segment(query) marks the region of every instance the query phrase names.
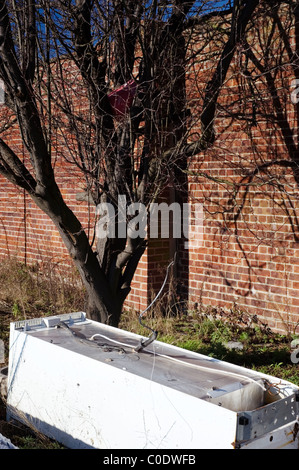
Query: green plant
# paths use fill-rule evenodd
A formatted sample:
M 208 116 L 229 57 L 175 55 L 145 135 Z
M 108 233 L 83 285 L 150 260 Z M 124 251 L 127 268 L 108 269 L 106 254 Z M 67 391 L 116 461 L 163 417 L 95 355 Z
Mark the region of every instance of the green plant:
M 47 449 L 50 450 L 61 449 L 65 448 L 55 441 L 53 441 L 49 439 L 42 435 L 35 436 L 27 435 L 29 436 L 19 437 L 15 439 L 16 444 L 19 448 L 24 450 L 35 449 Z
M 187 339 L 189 340 L 181 341 L 175 341 L 176 345 L 184 349 L 197 352 L 201 349 L 202 345 L 202 343 L 200 340 L 194 339 Z
M 249 332 L 245 331 L 242 331 L 239 336 L 239 341 L 244 343 L 248 343 L 250 339 L 250 335 Z
M 75 310 L 82 310 L 85 302 L 85 292 L 80 279 L 78 275 L 71 270 L 57 263 L 48 262 L 31 266 L 27 266 L 12 258 L 5 258 L 0 265 L 0 300 L 4 303 L 9 306 L 14 319 L 27 318 L 33 317 L 39 315 L 64 313 Z
M 21 314 L 21 311 L 19 305 L 17 301 L 14 301 L 13 305 L 12 306 L 12 313 L 13 317 L 15 320 L 19 318 L 20 318 Z

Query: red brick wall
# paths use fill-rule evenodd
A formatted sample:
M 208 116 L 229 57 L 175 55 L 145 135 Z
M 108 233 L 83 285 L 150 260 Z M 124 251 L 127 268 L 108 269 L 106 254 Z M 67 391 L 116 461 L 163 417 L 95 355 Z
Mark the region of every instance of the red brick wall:
M 225 114 L 221 108 L 217 116 L 216 127 L 218 138 L 212 149 L 195 157 L 188 166 L 189 173 L 184 198 L 192 203 L 202 203 L 204 216 L 202 244 L 194 248 L 187 249 L 183 243 L 166 240 L 150 240 L 148 249 L 143 257 L 133 280 L 132 289 L 127 305 L 142 311 L 162 284 L 167 264 L 177 250 L 177 277 L 178 293 L 173 302 L 186 303 L 191 308 L 209 306 L 233 308 L 235 305 L 257 316 L 276 331 L 293 331 L 299 321 L 299 232 L 297 228 L 298 202 L 298 190 L 291 171 L 277 167 L 271 169 L 271 174 L 257 177 L 247 193 L 245 185 L 236 188 L 237 183 L 260 162 L 273 158 L 287 158 L 279 131 L 267 121 L 260 119 L 250 129 L 244 121 L 233 120 Z M 0 253 L 2 260 L 7 256 L 15 256 L 30 263 L 38 262 L 69 263 L 68 255 L 52 222 L 31 202 L 30 198 L 0 177 Z M 90 228 L 92 234 L 93 208 L 89 208 L 87 203 L 78 201 L 76 195 L 84 190 L 84 183 L 74 169 L 64 166 L 58 151 L 54 149 L 55 169 L 58 183 L 66 200 L 77 215 L 85 228 Z M 188 87 L 192 119 L 191 124 L 195 139 L 200 130 L 197 119 L 200 112 L 204 85 L 211 74 L 208 60 L 204 68 L 203 63 L 196 64 L 188 71 Z M 222 93 L 220 103 L 231 110 L 252 109 L 252 101 L 245 102 L 242 96 L 240 84 L 242 77 L 233 69 Z M 22 148 L 18 132 L 10 130 L 9 138 L 23 159 Z M 265 102 L 271 109 L 271 104 L 265 90 Z M 292 105 L 287 101 L 290 116 L 292 112 Z M 241 205 L 242 210 L 237 218 Z
M 283 197 L 268 188 L 267 193 L 264 186 L 253 189 L 245 202 L 241 216 L 237 223 L 233 221 L 234 210 L 230 221 L 230 213 L 225 213 L 224 209 L 228 207 L 231 195 L 225 192 L 222 185 L 197 178 L 195 184 L 190 177 L 190 197 L 202 202 L 204 206 L 203 246 L 189 252 L 188 272 L 189 276 L 189 302 L 201 305 L 223 306 L 231 308 L 236 305 L 252 314 L 256 314 L 274 330 L 293 332 L 299 320 L 299 245 L 293 234 L 292 223 L 296 223 L 294 214 L 291 221 L 285 207 L 281 207 Z M 215 167 L 215 162 L 210 155 L 211 160 L 206 159 L 204 166 L 207 172 L 220 173 Z M 298 207 L 298 201 L 292 200 L 287 209 L 292 212 L 291 203 Z
M 189 165 L 189 201 L 203 204 L 204 210 L 203 239 L 202 247 L 189 251 L 187 268 L 189 276 L 189 302 L 198 306 L 211 306 L 232 308 L 236 305 L 252 315 L 256 314 L 273 329 L 283 332 L 298 332 L 299 312 L 299 263 L 298 188 L 291 170 L 274 165 L 266 172 L 260 172 L 251 182 L 248 177 L 259 165 L 270 160 L 289 158 L 278 124 L 257 115 L 257 121 L 252 125 L 236 119 L 232 120 L 223 112 L 224 107 L 236 111 L 245 106 L 249 111 L 253 103 L 245 102 L 239 86 L 240 74 L 236 73 L 227 82 L 221 93 L 220 103 L 223 107 L 217 116 L 216 127 L 218 137 L 212 149 L 197 156 Z M 284 82 L 278 79 L 276 83 L 280 94 L 284 97 L 283 103 L 290 123 L 294 107 L 291 102 L 288 76 L 284 70 Z M 263 98 L 263 105 L 268 108 L 269 114 L 273 111 L 271 99 L 265 83 L 261 80 L 259 91 Z M 201 131 L 195 125 L 194 130 Z M 237 186 L 242 181 L 246 184 Z

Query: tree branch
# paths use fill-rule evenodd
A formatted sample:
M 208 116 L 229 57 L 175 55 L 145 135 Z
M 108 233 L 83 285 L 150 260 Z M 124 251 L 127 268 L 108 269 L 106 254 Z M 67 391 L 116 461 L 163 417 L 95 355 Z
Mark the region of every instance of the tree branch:
M 17 156 L 5 142 L 0 138 L 0 173 L 1 173 L 14 184 L 28 191 L 28 193 L 33 194 L 35 191 L 36 186 L 36 182 L 26 167 Z
M 1 70 L 3 73 L 6 85 L 18 119 L 24 143 L 31 157 L 35 172 L 36 180 L 39 187 L 40 194 L 45 193 L 45 189 L 48 185 L 53 183 L 54 178 L 50 155 L 48 153 L 39 115 L 34 98 L 31 86 L 25 79 L 19 66 L 12 36 L 8 12 L 5 0 L 0 0 L 0 42 Z
M 26 46 L 26 61 L 25 76 L 28 81 L 32 84 L 34 79 L 36 67 L 36 21 L 35 17 L 36 13 L 35 5 L 35 1 L 31 0 L 26 0 L 26 6 L 25 11 L 28 16 L 27 16 L 25 36 L 27 41 Z
M 211 143 L 215 140 L 214 121 L 217 101 L 224 82 L 238 43 L 242 40 L 245 34 L 247 25 L 250 20 L 255 9 L 261 1 L 259 0 L 247 0 L 243 1 L 235 0 L 234 4 L 230 37 L 224 47 L 216 69 L 211 80 L 208 83 L 205 92 L 205 97 L 201 117 L 202 131 L 203 139 L 207 141 L 207 143 Z

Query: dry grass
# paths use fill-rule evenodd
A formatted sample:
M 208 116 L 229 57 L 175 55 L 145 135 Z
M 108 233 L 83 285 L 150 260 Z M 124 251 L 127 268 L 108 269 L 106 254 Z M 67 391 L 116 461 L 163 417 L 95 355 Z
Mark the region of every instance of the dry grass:
M 229 309 L 202 307 L 190 310 L 166 291 L 142 317 L 143 323 L 158 332 L 158 340 L 251 368 L 289 380 L 299 385 L 299 375 L 298 364 L 292 364 L 290 358 L 290 336 L 283 336 L 274 333 L 255 316 L 251 316 L 237 308 Z M 84 310 L 85 294 L 79 275 L 70 271 L 66 274 L 66 269 L 50 263 L 42 266 L 36 265 L 32 267 L 25 266 L 12 259 L 5 259 L 0 266 L 0 338 L 8 343 L 9 322 L 21 319 Z M 3 425 L 8 437 L 14 437 L 13 442 L 22 448 L 57 448 L 58 444 L 51 442 L 31 429 L 19 429 L 13 428 L 9 431 L 1 412 L 6 406 L 0 399 L 0 431 Z M 139 312 L 131 310 L 124 312 L 121 319 L 120 328 L 148 337 L 151 332 L 139 323 Z M 243 343 L 243 349 L 239 351 L 225 349 L 225 343 L 231 340 Z
M 50 263 L 39 265 L 27 266 L 12 258 L 7 258 L 0 263 L 0 309 L 7 313 L 11 313 L 14 319 L 27 318 L 43 315 L 53 315 L 81 309 L 84 308 L 85 298 L 84 290 L 79 276 L 74 272 L 58 265 Z

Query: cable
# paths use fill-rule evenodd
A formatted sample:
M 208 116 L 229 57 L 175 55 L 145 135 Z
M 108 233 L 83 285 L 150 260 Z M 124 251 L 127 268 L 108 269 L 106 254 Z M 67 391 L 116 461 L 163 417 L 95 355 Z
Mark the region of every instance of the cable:
M 84 334 L 80 333 L 80 336 L 64 322 L 60 321 L 56 326 L 56 327 L 65 329 L 71 334 L 74 339 L 82 344 L 85 344 L 91 347 L 94 347 L 101 348 L 106 352 L 110 352 L 114 350 L 115 350 L 125 355 L 126 351 L 122 348 L 109 345 L 111 344 L 104 343 L 100 343 L 93 341 L 93 337 L 91 338 L 87 338 Z M 106 337 L 104 338 L 108 340 L 112 341 L 110 338 Z M 93 335 L 96 336 L 98 335 Z
M 144 340 L 141 340 L 140 344 L 135 348 L 135 351 L 138 352 L 145 348 L 155 340 L 157 339 L 158 333 L 158 332 L 154 330 L 147 325 L 146 325 L 142 322 L 142 318 L 145 313 L 149 310 L 156 301 L 162 292 L 164 288 L 168 278 L 168 273 L 171 266 L 175 263 L 176 257 L 176 252 L 173 259 L 168 265 L 166 270 L 166 274 L 162 285 L 159 291 L 153 300 L 146 308 L 146 309 L 141 312 L 139 316 L 139 322 L 141 326 L 151 331 L 151 334 L 148 339 Z
M 142 315 L 152 306 L 162 291 L 166 283 L 169 268 L 174 262 L 174 260 L 168 265 L 165 279 L 162 286 L 154 300 L 152 302 L 139 316 L 140 324 L 146 328 L 151 330 L 153 334 L 145 341 L 141 341 L 139 346 L 133 348 L 131 344 L 124 343 L 118 340 L 114 340 L 102 334 L 97 333 L 88 338 L 81 333 L 80 336 L 68 326 L 65 322 L 61 321 L 55 326 L 66 329 L 78 342 L 92 346 L 105 348 L 107 350 L 117 350 L 123 353 L 127 352 L 121 348 L 115 348 L 108 344 L 100 344 L 95 341 L 95 337 L 100 337 L 116 344 L 133 349 L 134 352 L 138 352 L 146 347 L 156 339 L 157 333 L 149 327 L 141 322 Z M 185 366 L 207 371 L 211 373 L 219 373 L 245 380 L 245 381 L 254 383 L 263 389 L 263 391 L 267 391 L 267 389 L 253 378 L 229 371 L 214 369 L 197 364 L 193 364 L 170 356 L 155 352 L 148 351 L 149 353 L 184 365 Z M 276 384 L 272 384 L 274 387 Z
M 117 350 L 125 354 L 127 352 L 121 348 L 115 348 L 107 343 L 101 344 L 97 343 L 95 340 L 96 337 L 100 337 L 110 342 L 132 349 L 132 348 L 132 344 L 124 343 L 118 340 L 114 340 L 100 333 L 96 333 L 89 338 L 82 334 L 82 337 L 78 336 L 64 321 L 60 321 L 57 327 L 61 327 L 69 331 L 72 336 L 78 341 L 87 345 L 92 346 L 104 348 L 107 350 Z M 262 391 L 267 391 L 267 389 L 253 378 L 229 371 L 220 370 L 207 367 L 197 364 L 192 364 L 188 362 L 175 358 L 171 356 L 155 352 L 148 351 L 149 353 L 159 357 L 165 358 L 174 362 L 182 364 L 185 366 L 207 371 L 211 373 L 220 373 L 248 381 L 256 384 L 264 390 Z M 141 342 L 142 345 L 139 350 L 138 347 L 133 348 L 133 352 L 137 352 L 141 349 L 145 349 L 146 345 L 151 343 L 152 341 L 148 342 L 148 340 L 144 342 Z M 273 383 L 272 386 L 276 386 Z
M 99 336 L 109 341 L 123 346 L 128 347 L 132 349 L 133 347 L 132 345 L 121 342 L 117 340 L 114 340 L 102 334 L 98 333 L 97 333 L 93 335 L 87 340 L 94 341 L 95 341 L 95 337 Z
M 221 369 L 215 369 L 207 367 L 197 364 L 192 364 L 188 362 L 175 358 L 171 356 L 155 352 L 147 351 L 152 355 L 160 357 L 165 358 L 184 365 L 190 367 L 208 371 L 212 373 L 220 373 L 231 376 L 251 382 L 255 383 L 265 391 L 266 391 L 266 388 L 254 379 L 250 377 L 240 374 L 229 371 L 219 370 Z M 132 345 L 118 341 L 119 340 L 113 340 L 106 336 L 102 334 L 95 334 L 88 339 L 93 340 L 97 335 L 108 340 L 126 347 L 132 348 Z M 136 352 L 136 347 L 135 350 Z
M 166 272 L 165 278 L 161 287 L 159 291 L 152 302 L 146 307 L 146 309 L 141 312 L 139 316 L 139 319 L 143 316 L 145 312 L 151 308 L 151 307 L 156 301 L 160 295 L 164 288 L 168 277 L 168 272 L 170 268 L 174 263 L 175 262 L 176 254 L 175 254 L 174 258 L 169 264 L 167 267 Z
M 166 358 L 182 364 L 186 365 L 190 367 L 197 368 L 208 371 L 214 373 L 222 373 L 222 374 L 231 376 L 241 378 L 254 383 L 261 387 L 266 392 L 266 388 L 255 380 L 253 378 L 229 371 L 222 370 L 218 369 L 215 369 L 203 366 L 196 364 L 191 364 L 185 361 L 180 360 L 172 357 L 172 356 L 165 355 L 157 353 L 158 356 Z

